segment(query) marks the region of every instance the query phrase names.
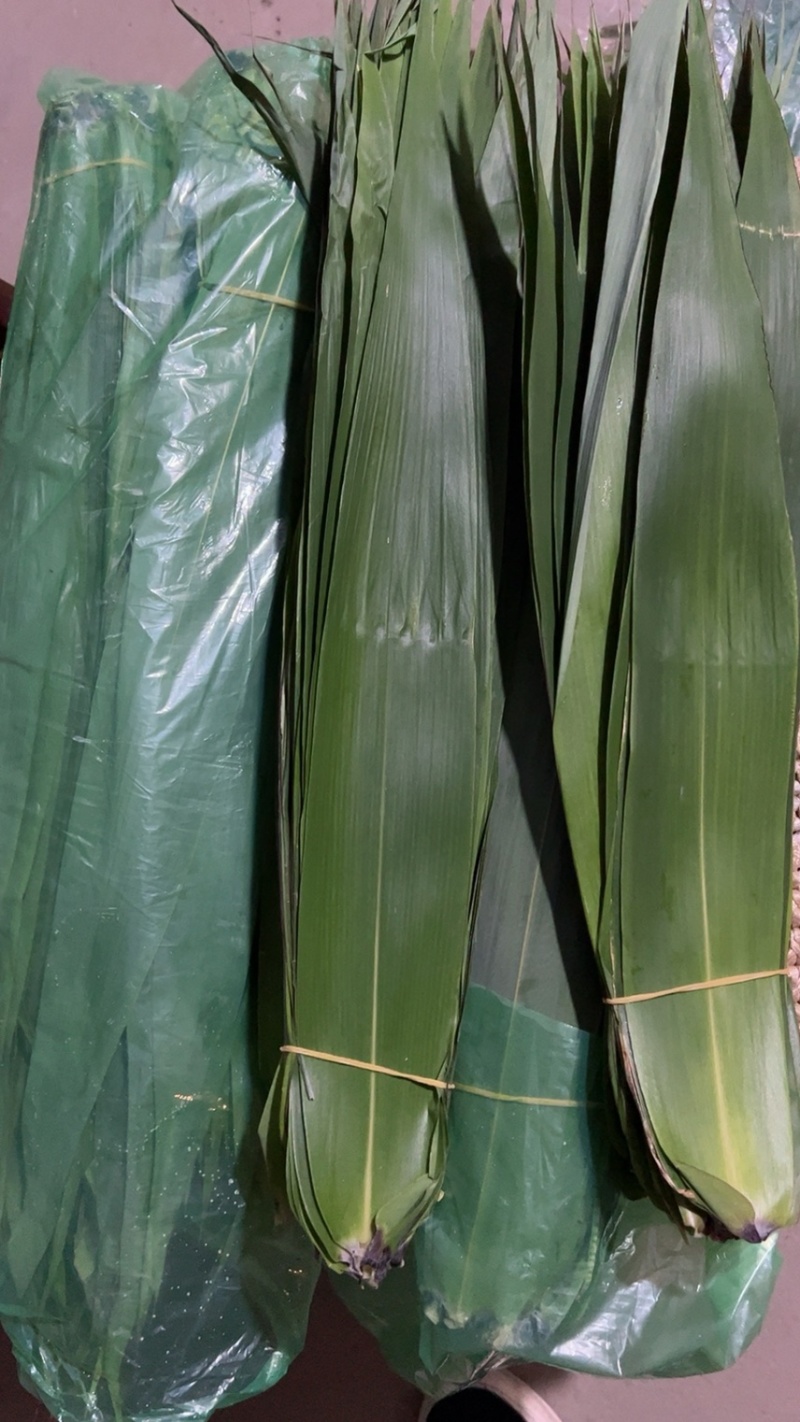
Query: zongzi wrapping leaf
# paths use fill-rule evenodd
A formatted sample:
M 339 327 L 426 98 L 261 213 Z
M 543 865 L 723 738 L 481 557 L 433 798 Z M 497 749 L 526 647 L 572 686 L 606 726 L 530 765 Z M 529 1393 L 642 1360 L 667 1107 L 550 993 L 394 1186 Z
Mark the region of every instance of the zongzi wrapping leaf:
M 797 666 L 797 591 L 775 408 L 765 350 L 761 309 L 744 259 L 728 174 L 725 120 L 701 5 L 691 3 L 685 55 L 688 107 L 680 170 L 659 279 L 638 467 L 631 573 L 629 671 L 617 837 L 618 873 L 609 939 L 600 945 L 612 997 L 643 997 L 616 1008 L 625 1068 L 658 1163 L 677 1192 L 732 1233 L 756 1240 L 797 1217 L 800 1164 L 796 1026 L 783 970 L 788 939 L 789 861 L 788 809 L 793 779 Z
M 263 943 L 279 958 L 279 933 L 265 918 L 266 899 L 277 896 L 277 863 L 266 856 L 277 776 L 278 602 L 286 543 L 298 500 L 307 400 L 304 368 L 313 332 L 315 235 L 306 204 L 281 171 L 275 143 L 214 61 L 180 95 L 174 181 L 136 233 L 123 291 L 118 262 L 95 301 L 119 317 L 121 353 L 76 311 L 70 329 L 72 349 L 93 362 L 115 357 L 99 460 L 78 483 L 97 503 L 74 521 L 63 498 L 38 519 L 35 491 L 49 470 L 57 487 L 72 485 L 70 393 L 82 393 L 66 360 L 45 392 L 43 443 L 27 444 L 24 482 L 10 455 L 11 422 L 6 420 L 3 471 L 8 500 L 31 496 L 11 530 L 17 559 L 40 544 L 93 632 L 91 673 L 62 668 L 51 642 L 30 667 L 17 661 L 13 691 L 35 726 L 37 674 L 86 701 L 80 725 L 50 711 L 42 728 L 73 755 L 72 778 L 58 782 L 57 813 L 45 824 L 35 805 L 26 812 L 53 855 L 39 898 L 21 1015 L 6 1069 L 3 1127 L 14 1140 L 2 1220 L 14 1280 L 3 1282 L 0 1305 L 23 1367 L 44 1400 L 64 1421 L 189 1422 L 275 1383 L 301 1345 L 317 1265 L 293 1221 L 276 1228 L 256 1132 L 264 1092 L 257 1078 L 253 967 L 256 912 L 261 912 Z M 327 83 L 327 59 L 315 49 L 279 46 L 263 56 L 300 95 Z M 1 765 L 5 777 L 17 775 L 18 721 L 4 714 Z M 25 347 L 11 343 L 3 382 L 10 403 L 22 389 Z M 2 605 L 6 645 L 16 622 L 12 586 L 5 582 Z M 116 253 L 107 207 L 85 214 Z M 9 961 L 19 963 L 23 940 L 7 942 Z M 104 557 L 90 563 L 94 537 Z M 87 255 L 75 250 L 76 276 Z
M 336 48 L 338 106 L 332 160 L 332 200 L 322 296 L 311 465 L 297 569 L 295 647 L 287 649 L 287 803 L 285 827 L 289 1047 L 265 1123 L 269 1150 L 282 1157 L 288 1200 L 329 1266 L 378 1282 L 437 1197 L 444 1165 L 446 1090 L 435 1084 L 449 1080 L 461 1003 L 476 869 L 489 798 L 497 724 L 494 572 L 487 449 L 484 335 L 470 242 L 460 211 L 459 190 L 473 185 L 477 157 L 463 133 L 489 135 L 498 102 L 498 80 L 469 88 L 469 6 L 423 2 L 412 10 L 417 29 L 387 50 L 370 51 L 353 9 L 340 12 Z

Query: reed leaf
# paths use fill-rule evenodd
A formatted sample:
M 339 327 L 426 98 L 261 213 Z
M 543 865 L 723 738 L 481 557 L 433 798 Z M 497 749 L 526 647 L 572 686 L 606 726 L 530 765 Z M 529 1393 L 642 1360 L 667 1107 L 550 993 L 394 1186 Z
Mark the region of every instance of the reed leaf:
M 736 134 L 739 106 L 748 108 L 741 178 L 737 196 L 737 210 L 744 253 L 761 304 L 771 380 L 778 420 L 785 492 L 797 567 L 800 559 L 800 433 L 796 413 L 796 393 L 800 376 L 800 363 L 794 319 L 800 300 L 800 188 L 783 118 L 764 69 L 760 43 L 752 30 L 745 49 L 745 63 L 739 82 L 739 99 L 732 118 Z
M 634 31 L 626 72 L 602 273 L 586 388 L 582 403 L 582 424 L 575 479 L 573 526 L 569 536 L 565 614 L 561 642 L 554 719 L 556 752 L 572 846 L 590 932 L 597 937 L 606 864 L 604 817 L 606 738 L 608 719 L 606 665 L 614 651 L 619 604 L 620 557 L 627 457 L 636 384 L 636 345 L 638 312 L 652 208 L 655 201 L 669 125 L 674 80 L 686 0 L 652 0 Z
M 691 0 L 686 45 L 688 109 L 681 167 L 660 276 L 639 459 L 631 589 L 631 632 L 619 857 L 620 941 L 612 946 L 611 993 L 635 994 L 783 968 L 788 937 L 786 812 L 793 778 L 797 653 L 797 593 L 775 411 L 764 345 L 761 311 L 744 258 L 728 175 L 724 114 L 702 8 Z M 732 1233 L 757 1240 L 796 1217 L 800 1160 L 796 1028 L 786 978 L 774 977 L 635 1002 L 617 1010 L 626 1067 L 657 1159 L 678 1190 Z M 675 1086 L 675 1043 L 681 1043 L 681 1088 Z
M 332 160 L 334 204 L 325 264 L 310 475 L 299 560 L 295 656 L 289 662 L 296 689 L 286 700 L 289 799 L 284 852 L 293 869 L 286 909 L 290 947 L 287 990 L 289 1045 L 445 1082 L 450 1074 L 460 1008 L 475 874 L 489 797 L 497 718 L 494 601 L 482 315 L 459 203 L 459 181 L 476 166 L 442 116 L 456 117 L 468 86 L 467 8 L 421 2 L 411 40 L 404 102 L 380 55 L 360 53 L 340 14 L 336 50 L 339 101 Z M 331 1268 L 378 1281 L 437 1197 L 444 1165 L 446 1091 L 332 1062 L 289 1053 L 276 1080 L 264 1131 L 282 1142 L 288 1200 Z M 363 244 L 368 289 L 360 288 L 361 263 L 346 264 L 342 230 Z M 365 83 L 358 97 L 351 76 L 360 64 Z M 497 108 L 496 84 L 479 101 Z M 369 182 L 359 211 L 357 185 Z M 492 110 L 476 128 L 491 129 Z

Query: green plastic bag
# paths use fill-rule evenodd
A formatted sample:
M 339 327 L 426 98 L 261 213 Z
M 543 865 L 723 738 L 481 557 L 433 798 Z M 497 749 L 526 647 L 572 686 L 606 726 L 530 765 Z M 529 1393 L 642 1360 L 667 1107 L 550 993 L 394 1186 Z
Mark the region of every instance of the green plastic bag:
M 531 605 L 523 610 L 507 680 L 508 694 L 456 1064 L 449 1120 L 449 1147 L 442 1199 L 417 1233 L 405 1263 L 374 1294 L 358 1290 L 347 1280 L 336 1280 L 337 1290 L 358 1318 L 375 1334 L 391 1367 L 430 1394 L 445 1392 L 506 1361 L 527 1361 L 615 1377 L 668 1376 L 714 1371 L 733 1363 L 760 1329 L 780 1264 L 773 1240 L 762 1245 L 689 1238 L 649 1201 L 628 1199 L 622 1190 L 626 1163 L 615 1155 L 613 1125 L 606 1106 L 605 1045 L 600 1031 L 600 996 L 576 887 L 553 759 L 549 709 Z
M 706 0 L 717 62 L 726 91 L 735 71 L 741 30 L 754 21 L 763 32 L 767 70 L 772 77 L 794 154 L 800 157 L 800 11 L 793 0 Z
M 3 1053 L 0 1106 L 4 1172 L 0 1186 L 0 1311 L 25 1380 L 61 1422 L 192 1422 L 276 1382 L 302 1345 L 317 1265 L 295 1224 L 276 1220 L 255 1132 L 271 1061 L 257 1070 L 253 946 L 260 937 L 266 973 L 279 954 L 269 830 L 274 805 L 279 591 L 303 451 L 316 264 L 314 225 L 261 121 L 212 60 L 180 95 L 68 80 L 49 98 L 36 191 L 4 366 L 0 412 L 0 488 L 5 551 L 0 572 L 0 938 Z M 303 115 L 326 90 L 328 62 L 317 48 L 274 47 L 263 53 Z

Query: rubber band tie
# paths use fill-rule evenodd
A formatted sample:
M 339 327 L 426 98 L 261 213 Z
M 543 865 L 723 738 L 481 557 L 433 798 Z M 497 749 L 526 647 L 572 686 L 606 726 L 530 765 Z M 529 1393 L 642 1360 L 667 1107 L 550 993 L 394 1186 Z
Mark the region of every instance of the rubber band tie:
M 255 289 L 241 288 L 228 284 L 224 284 L 214 289 L 226 294 L 243 297 L 264 302 L 269 304 L 303 312 L 314 314 L 315 308 L 295 300 L 275 294 L 262 292 Z
M 300 1056 L 371 1072 L 391 1078 L 403 1080 L 436 1090 L 458 1091 L 490 1100 L 504 1103 L 546 1107 L 579 1108 L 595 1108 L 599 1103 L 576 1100 L 515 1095 L 492 1091 L 486 1088 L 445 1081 L 366 1062 L 360 1060 L 291 1045 L 285 1045 L 280 1048 L 281 1053 Z
M 673 995 L 729 986 L 780 976 L 789 977 L 789 969 L 780 968 L 736 975 L 676 986 L 655 991 L 604 998 L 604 1004 L 612 1006 L 619 1006 L 649 1001 Z
M 129 156 L 123 156 L 103 160 L 99 160 L 76 166 L 60 172 L 48 175 L 43 180 L 44 185 L 50 185 L 60 180 L 86 172 L 112 166 L 132 166 L 149 169 L 151 165 L 141 159 Z

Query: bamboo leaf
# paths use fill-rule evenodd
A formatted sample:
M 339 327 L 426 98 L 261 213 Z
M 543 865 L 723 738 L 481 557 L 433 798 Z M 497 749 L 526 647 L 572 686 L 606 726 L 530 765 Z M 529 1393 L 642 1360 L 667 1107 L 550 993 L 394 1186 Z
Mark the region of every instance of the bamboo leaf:
M 637 321 L 651 214 L 659 185 L 671 114 L 678 50 L 685 17 L 685 0 L 652 0 L 633 33 L 626 74 L 601 283 L 583 411 L 565 613 L 554 721 L 555 741 L 563 794 L 587 921 L 593 935 L 597 935 L 606 859 L 602 828 L 607 717 L 605 663 L 616 637 L 613 621 L 618 574 L 628 445 L 635 398 Z
M 793 777 L 798 594 L 783 489 L 778 430 L 763 340 L 761 312 L 744 259 L 729 184 L 718 82 L 700 4 L 691 3 L 687 49 L 690 100 L 683 159 L 658 296 L 639 466 L 631 599 L 631 686 L 621 844 L 621 946 L 614 992 L 637 993 L 782 967 L 786 949 L 786 806 Z M 794 1025 L 786 980 L 775 977 L 631 1004 L 622 1010 L 630 1052 L 626 1065 L 665 1168 L 678 1175 L 697 1203 L 734 1233 L 756 1239 L 795 1217 L 800 1159 Z M 681 1088 L 676 1088 L 673 1050 L 681 1042 Z
M 476 863 L 487 811 L 495 732 L 494 582 L 486 454 L 484 357 L 481 313 L 458 207 L 448 135 L 441 118 L 455 98 L 440 91 L 444 72 L 465 91 L 468 74 L 451 63 L 450 30 L 426 0 L 419 9 L 384 233 L 373 252 L 377 272 L 360 363 L 343 377 L 354 399 L 331 415 L 339 384 L 332 364 L 318 393 L 317 459 L 322 470 L 325 451 L 319 432 L 330 430 L 336 451 L 330 493 L 324 493 L 322 537 L 306 522 L 308 601 L 296 629 L 299 640 L 314 636 L 307 662 L 306 722 L 301 746 L 290 735 L 289 754 L 301 757 L 302 804 L 293 806 L 289 830 L 298 850 L 297 914 L 290 996 L 290 1041 L 296 1046 L 441 1080 L 450 1070 L 458 1021 Z M 406 1080 L 290 1055 L 271 1096 L 285 1146 L 288 1200 L 330 1265 L 369 1280 L 380 1278 L 436 1197 L 444 1163 L 444 1095 Z M 314 569 L 321 552 L 326 582 L 317 585 Z M 349 420 L 346 441 L 333 429 Z
M 252 105 L 280 146 L 288 178 L 296 183 L 308 202 L 313 204 L 322 150 L 327 139 L 328 113 L 323 86 L 314 86 L 309 111 L 302 114 L 306 122 L 298 123 L 296 91 L 288 102 L 284 99 L 272 76 L 255 53 L 254 59 L 266 87 L 260 86 L 234 62 L 207 28 L 178 4 L 176 0 L 172 0 L 175 9 L 207 43 L 233 84 Z
M 743 249 L 761 306 L 772 387 L 778 417 L 785 492 L 797 567 L 800 556 L 800 436 L 796 414 L 796 393 L 800 376 L 800 353 L 797 345 L 795 316 L 800 300 L 800 194 L 794 162 L 782 116 L 767 79 L 757 38 L 751 31 L 742 81 L 751 90 L 749 129 L 737 206 Z

